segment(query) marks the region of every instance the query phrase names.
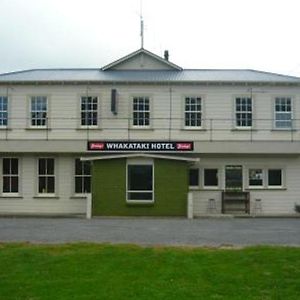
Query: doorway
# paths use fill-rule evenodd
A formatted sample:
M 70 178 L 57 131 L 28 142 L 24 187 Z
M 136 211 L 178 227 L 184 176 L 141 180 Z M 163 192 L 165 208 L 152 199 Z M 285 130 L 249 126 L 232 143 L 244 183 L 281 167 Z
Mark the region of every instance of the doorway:
M 242 191 L 243 189 L 243 170 L 241 165 L 227 165 L 225 168 L 225 190 L 230 191 Z

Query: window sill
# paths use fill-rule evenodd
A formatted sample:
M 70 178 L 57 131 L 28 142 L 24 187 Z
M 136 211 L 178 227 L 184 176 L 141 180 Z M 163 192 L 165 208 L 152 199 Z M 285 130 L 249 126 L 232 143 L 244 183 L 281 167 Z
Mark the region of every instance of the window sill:
M 275 131 L 279 132 L 277 131 L 281 132 L 279 131 L 286 132 L 296 132 L 297 130 L 296 129 L 288 128 L 274 128 L 270 130 L 272 132 L 274 131 L 277 132 Z
M 101 130 L 103 129 L 97 126 L 83 126 L 81 127 L 77 127 L 76 130 L 81 131 L 88 131 L 92 130 L 91 131 L 97 130 Z
M 187 131 L 206 131 L 208 130 L 202 127 L 184 127 L 180 130 Z
M 89 194 L 84 195 L 86 194 L 75 194 L 71 196 L 70 199 L 87 199 L 88 195 Z
M 1 130 L 6 131 L 12 131 L 12 129 L 6 126 L 0 126 L 0 132 Z
M 259 131 L 256 129 L 254 129 L 250 127 L 244 127 L 246 128 L 240 127 L 235 127 L 237 128 L 233 128 L 230 130 L 234 132 L 235 131 L 250 131 L 248 132 Z
M 222 189 L 215 187 L 217 188 L 199 188 L 201 187 L 197 188 L 191 188 L 190 186 L 189 190 L 192 191 L 223 191 Z
M 142 130 L 149 131 L 153 131 L 155 130 L 151 127 L 147 126 L 132 126 L 128 129 L 133 130 Z
M 42 127 L 36 126 L 38 127 L 28 127 L 24 129 L 29 130 L 34 130 L 32 131 L 37 130 L 46 131 L 53 130 L 51 128 L 47 127 Z
M 23 196 L 19 195 L 14 194 L 16 195 L 2 194 L 0 197 L 0 199 L 9 199 L 7 198 L 12 199 L 10 198 L 17 199 L 23 199 Z
M 249 191 L 284 191 L 288 189 L 285 187 L 269 187 L 265 188 L 267 187 L 259 188 L 249 188 L 251 187 L 247 188 L 244 190 Z
M 133 201 L 128 201 L 127 199 L 126 204 L 128 206 L 153 206 L 154 204 L 154 200 L 153 200 L 149 201 L 151 200 L 145 201 L 141 200 Z
M 59 199 L 59 197 L 55 195 L 47 194 L 44 195 L 42 194 L 38 195 L 37 195 L 32 198 L 37 199 Z

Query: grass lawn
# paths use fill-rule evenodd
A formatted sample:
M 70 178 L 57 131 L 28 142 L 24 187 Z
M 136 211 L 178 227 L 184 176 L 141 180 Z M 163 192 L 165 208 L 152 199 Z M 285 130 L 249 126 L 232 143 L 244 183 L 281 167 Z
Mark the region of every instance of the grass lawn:
M 230 250 L 195 248 L 157 248 L 126 245 L 120 246 L 91 244 L 42 245 L 22 244 L 0 244 L 0 300 L 19 299 L 25 300 L 46 299 L 56 300 L 61 299 L 142 299 L 281 299 L 300 299 L 300 248 L 268 247 L 255 247 L 236 250 Z

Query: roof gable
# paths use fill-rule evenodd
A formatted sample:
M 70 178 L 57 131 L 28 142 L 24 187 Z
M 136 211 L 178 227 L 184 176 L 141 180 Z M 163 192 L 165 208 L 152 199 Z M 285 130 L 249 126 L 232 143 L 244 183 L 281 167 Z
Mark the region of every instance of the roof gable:
M 151 52 L 142 48 L 118 60 L 107 65 L 102 68 L 103 71 L 108 70 L 174 70 L 182 70 L 182 68 L 162 58 Z

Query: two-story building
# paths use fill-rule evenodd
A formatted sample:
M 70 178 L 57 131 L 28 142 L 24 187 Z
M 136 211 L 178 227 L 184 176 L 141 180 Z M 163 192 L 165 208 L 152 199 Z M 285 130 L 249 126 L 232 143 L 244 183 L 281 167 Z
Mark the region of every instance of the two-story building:
M 164 215 L 177 216 L 186 215 L 188 193 L 193 201 L 193 215 L 198 216 L 208 214 L 227 213 L 273 215 L 295 215 L 295 205 L 300 202 L 300 78 L 252 70 L 220 70 L 184 69 L 168 61 L 168 52 L 163 59 L 143 48 L 100 69 L 40 69 L 0 74 L 0 214 L 86 214 L 86 193 L 92 193 L 92 215 Z

